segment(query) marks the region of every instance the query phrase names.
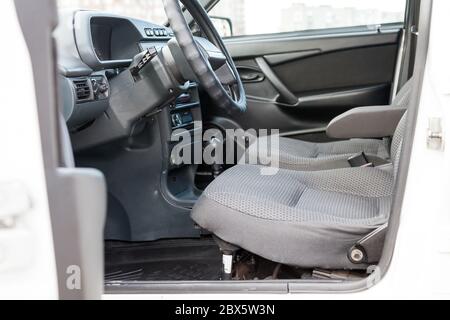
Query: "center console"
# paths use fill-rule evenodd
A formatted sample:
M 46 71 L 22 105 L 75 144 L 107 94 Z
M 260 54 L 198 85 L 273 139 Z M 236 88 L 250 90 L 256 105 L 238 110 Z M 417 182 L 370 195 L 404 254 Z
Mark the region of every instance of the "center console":
M 170 113 L 171 124 L 172 130 L 183 129 L 193 129 L 195 121 L 201 121 L 200 99 L 199 97 L 198 88 L 196 84 L 192 83 L 187 91 L 183 93 L 176 99 L 175 103 L 171 105 L 169 109 Z
M 170 199 L 172 203 L 184 207 L 189 207 L 193 205 L 201 194 L 201 191 L 197 190 L 195 186 L 195 176 L 197 171 L 198 165 L 195 161 L 195 152 L 203 152 L 202 131 L 202 114 L 199 91 L 197 83 L 191 83 L 186 91 L 180 94 L 176 100 L 166 109 L 161 114 L 161 123 L 167 123 L 166 132 L 162 139 L 165 146 L 164 164 L 165 168 L 162 182 L 166 197 Z M 184 150 L 190 150 L 192 156 L 190 163 L 179 163 L 179 156 L 184 157 L 183 151 Z M 191 136 L 190 142 L 185 140 L 186 132 Z M 173 150 L 181 143 L 183 150 L 179 150 Z

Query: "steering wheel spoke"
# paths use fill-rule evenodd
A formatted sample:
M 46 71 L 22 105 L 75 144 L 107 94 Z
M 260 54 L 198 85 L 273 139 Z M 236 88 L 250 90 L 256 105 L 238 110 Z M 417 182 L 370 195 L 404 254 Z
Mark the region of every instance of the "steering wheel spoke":
M 216 75 L 223 86 L 232 86 L 237 84 L 237 80 L 231 68 L 228 64 L 229 63 L 226 63 L 216 70 L 215 71 Z

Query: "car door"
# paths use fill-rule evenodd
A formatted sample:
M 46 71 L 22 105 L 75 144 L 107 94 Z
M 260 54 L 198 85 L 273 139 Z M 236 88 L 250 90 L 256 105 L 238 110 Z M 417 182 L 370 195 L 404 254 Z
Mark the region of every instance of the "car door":
M 406 1 L 394 1 L 393 5 L 385 1 L 353 1 L 341 0 L 335 1 L 282 0 L 277 2 L 266 0 L 222 0 L 209 12 L 216 24 L 221 23 L 226 26 L 220 30 L 235 34 L 225 38 L 226 45 L 235 61 L 245 87 L 248 100 L 248 111 L 244 114 L 231 116 L 221 110 L 210 106 L 208 110 L 208 119 L 217 126 L 227 127 L 235 125 L 247 129 L 279 129 L 283 135 L 299 136 L 303 139 L 320 140 L 329 121 L 353 107 L 390 104 L 393 86 L 396 78 L 396 69 L 403 32 L 403 24 Z
M 8 194 L 6 209 L 0 207 L 0 264 L 5 243 L 12 258 L 7 273 L 3 274 L 0 266 L 0 298 L 8 288 L 13 288 L 18 298 L 100 299 L 103 292 L 104 263 L 103 233 L 106 214 L 106 186 L 103 174 L 95 169 L 75 168 L 73 153 L 66 125 L 62 119 L 58 104 L 58 88 L 56 84 L 57 60 L 52 32 L 58 23 L 55 1 L 39 0 L 15 0 L 5 2 L 6 11 L 1 10 L 1 17 L 10 22 L 11 27 L 1 32 L 4 40 L 10 40 L 11 50 L 2 51 L 1 56 L 6 61 L 21 60 L 19 65 L 11 64 L 4 70 L 11 76 L 2 88 L 8 87 L 8 91 L 2 91 L 2 99 L 8 106 L 6 114 L 0 113 L 7 122 L 2 129 L 0 142 L 10 153 L 5 159 L 10 161 L 11 168 L 0 163 L 0 167 L 10 171 L 5 174 L 19 176 L 19 184 L 14 182 L 15 189 Z M 11 222 L 11 216 L 18 221 L 11 230 L 2 231 L 1 220 L 5 215 Z M 3 287 L 4 282 L 11 285 Z M 1 185 L 3 171 L 0 174 Z
M 0 58 L 4 61 L 22 61 L 16 64 L 12 63 L 4 64 L 3 71 L 10 76 L 0 78 L 0 96 L 2 103 L 0 110 L 0 117 L 3 121 L 0 127 L 0 145 L 3 151 L 0 162 L 0 299 L 58 299 L 57 275 L 50 215 L 49 211 L 42 152 L 37 117 L 32 68 L 29 62 L 29 56 L 20 26 L 18 22 L 13 1 L 1 1 L 0 6 L 1 22 L 9 27 L 0 29 L 0 35 L 11 50 L 0 50 Z

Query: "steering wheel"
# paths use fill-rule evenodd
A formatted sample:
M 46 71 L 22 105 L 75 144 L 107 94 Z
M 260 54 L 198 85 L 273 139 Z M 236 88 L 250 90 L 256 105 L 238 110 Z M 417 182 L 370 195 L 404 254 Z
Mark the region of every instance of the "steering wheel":
M 233 60 L 230 55 L 217 31 L 207 13 L 201 4 L 196 0 L 163 0 L 164 6 L 168 20 L 181 50 L 201 85 L 209 94 L 214 103 L 218 106 L 228 111 L 236 111 L 245 112 L 247 108 L 245 90 Z M 180 2 L 186 8 L 208 39 L 194 37 L 194 36 L 186 20 Z

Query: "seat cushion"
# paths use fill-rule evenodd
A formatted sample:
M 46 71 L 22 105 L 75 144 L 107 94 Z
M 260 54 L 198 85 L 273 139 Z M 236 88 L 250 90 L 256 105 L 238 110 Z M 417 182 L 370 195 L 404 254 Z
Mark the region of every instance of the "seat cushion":
M 359 168 L 314 172 L 304 172 L 281 170 L 276 175 L 270 176 L 261 175 L 261 166 L 236 166 L 223 174 L 210 185 L 194 208 L 192 217 L 200 226 L 226 241 L 272 261 L 307 268 L 356 269 L 347 258 L 347 252 L 356 242 L 375 229 L 387 222 L 389 216 L 393 186 L 392 169 Z
M 246 156 L 247 161 L 242 163 L 247 163 L 265 165 L 278 165 L 271 160 L 274 156 L 279 162 L 279 168 L 301 171 L 315 171 L 337 169 L 350 167 L 347 160 L 356 154 L 364 152 L 376 165 L 385 164 L 389 158 L 389 142 L 385 140 L 356 139 L 344 141 L 325 143 L 314 143 L 281 137 L 279 140 L 279 148 L 273 148 L 273 155 L 270 151 L 270 139 L 259 139 L 249 147 Z M 255 159 L 256 161 L 250 160 Z

